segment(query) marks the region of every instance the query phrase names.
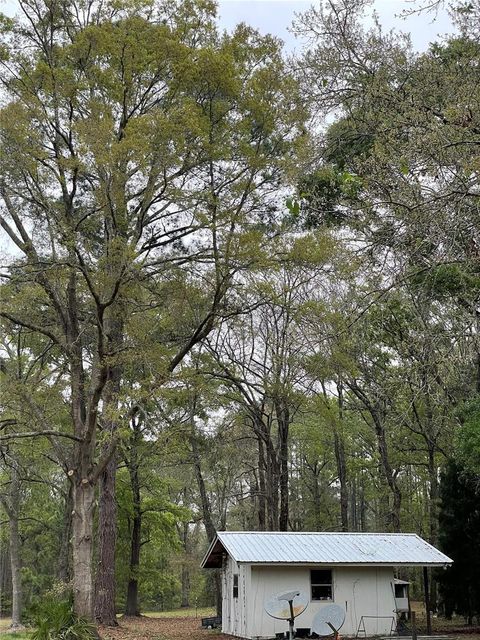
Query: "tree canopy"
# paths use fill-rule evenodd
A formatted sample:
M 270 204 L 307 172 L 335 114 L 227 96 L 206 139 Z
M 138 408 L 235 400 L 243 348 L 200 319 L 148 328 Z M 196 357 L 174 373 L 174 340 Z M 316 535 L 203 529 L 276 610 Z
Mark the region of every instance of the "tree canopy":
M 241 23 L 229 33 L 218 29 L 215 4 L 209 0 L 95 1 L 20 0 L 19 18 L 1 17 L 0 220 L 5 249 L 0 274 L 0 454 L 0 512 L 7 527 L 0 532 L 0 561 L 10 566 L 0 577 L 11 596 L 12 624 L 19 625 L 46 593 L 71 592 L 76 616 L 114 626 L 118 610 L 136 616 L 143 610 L 221 602 L 219 577 L 200 574 L 197 563 L 218 529 L 274 530 L 415 531 L 448 553 L 463 526 L 470 526 L 467 512 L 479 501 L 480 306 L 478 120 L 480 53 L 478 12 L 474 4 L 459 2 L 451 10 L 458 31 L 417 54 L 401 32 L 384 32 L 377 20 L 365 27 L 366 0 L 329 0 L 297 17 L 293 30 L 309 44 L 303 53 L 287 60 L 280 41 Z M 431 605 L 471 617 L 479 614 L 474 573 L 460 564 L 443 579 L 433 576 Z M 475 567 L 473 543 L 460 554 L 470 568 Z M 418 576 L 412 572 L 413 592 L 420 590 Z M 454 497 L 464 491 L 465 506 Z

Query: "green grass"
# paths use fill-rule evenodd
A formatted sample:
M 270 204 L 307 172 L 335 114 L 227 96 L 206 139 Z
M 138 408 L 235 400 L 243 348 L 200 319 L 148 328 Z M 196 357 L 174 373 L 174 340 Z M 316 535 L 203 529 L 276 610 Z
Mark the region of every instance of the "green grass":
M 173 610 L 158 612 L 143 612 L 142 616 L 143 615 L 148 617 L 159 618 L 166 618 L 189 617 L 196 617 L 200 618 L 205 617 L 210 617 L 215 615 L 215 609 L 210 607 L 204 607 L 196 609 L 193 607 L 189 608 L 182 608 Z
M 32 631 L 20 630 L 17 632 L 9 632 L 1 633 L 1 640 L 29 640 L 29 639 L 31 635 Z

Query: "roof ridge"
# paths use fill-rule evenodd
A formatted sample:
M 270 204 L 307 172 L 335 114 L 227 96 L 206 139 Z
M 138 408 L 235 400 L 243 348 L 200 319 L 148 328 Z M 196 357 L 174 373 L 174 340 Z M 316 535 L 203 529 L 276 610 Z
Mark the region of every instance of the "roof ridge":
M 290 531 L 254 531 L 231 530 L 227 531 L 218 531 L 217 534 L 236 534 L 234 535 L 243 534 L 274 535 L 351 535 L 355 535 L 364 536 L 368 535 L 379 536 L 377 535 L 386 536 L 415 536 L 419 537 L 417 533 L 411 532 L 353 532 L 337 531 L 305 531 L 300 532 Z

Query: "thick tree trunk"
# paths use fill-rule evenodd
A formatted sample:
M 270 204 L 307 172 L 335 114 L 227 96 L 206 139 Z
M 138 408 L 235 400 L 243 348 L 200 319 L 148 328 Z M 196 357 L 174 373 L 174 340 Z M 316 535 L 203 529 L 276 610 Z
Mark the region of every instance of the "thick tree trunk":
M 98 557 L 95 584 L 95 618 L 97 622 L 109 626 L 117 626 L 116 611 L 115 555 L 117 532 L 115 489 L 117 462 L 114 454 L 99 478 L 98 549 Z M 109 351 L 118 354 L 123 343 L 124 324 L 121 315 L 121 309 L 116 306 L 110 309 L 111 315 L 105 325 L 108 341 Z M 115 414 L 118 409 L 118 395 L 120 388 L 122 369 L 117 363 L 109 368 L 108 380 L 106 384 L 104 401 L 106 415 Z M 105 425 L 105 429 L 112 436 L 117 431 L 118 425 L 115 419 L 108 418 Z
M 76 615 L 89 621 L 93 620 L 93 563 L 92 559 L 93 537 L 93 518 L 95 502 L 95 488 L 86 478 L 75 478 L 73 486 L 73 498 L 74 510 L 72 527 L 73 531 L 73 546 L 72 550 L 74 571 L 73 581 L 74 603 L 74 608 Z
M 72 484 L 68 481 L 67 492 L 65 499 L 63 522 L 57 572 L 59 580 L 65 583 L 69 582 L 71 578 L 71 548 L 72 526 L 73 496 L 73 489 Z
M 117 626 L 115 603 L 115 558 L 116 536 L 116 509 L 115 492 L 116 470 L 117 463 L 115 455 L 110 461 L 100 477 L 99 486 L 98 542 L 98 555 L 95 585 L 95 618 L 97 622 L 109 626 Z

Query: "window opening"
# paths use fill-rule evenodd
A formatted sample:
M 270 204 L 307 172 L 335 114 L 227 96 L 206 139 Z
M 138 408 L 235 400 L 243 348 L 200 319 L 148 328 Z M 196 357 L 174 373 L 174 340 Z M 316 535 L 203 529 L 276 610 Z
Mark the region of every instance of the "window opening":
M 333 590 L 332 569 L 311 569 L 311 600 L 333 600 Z

